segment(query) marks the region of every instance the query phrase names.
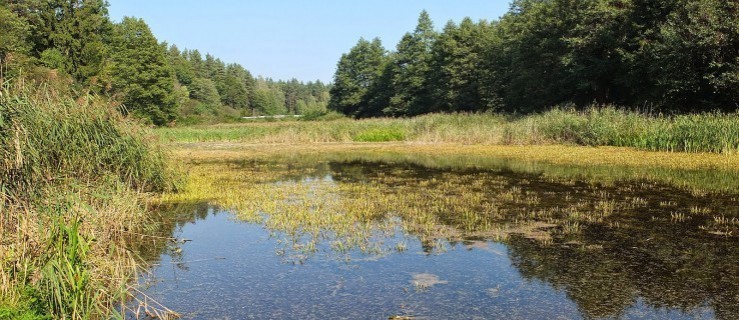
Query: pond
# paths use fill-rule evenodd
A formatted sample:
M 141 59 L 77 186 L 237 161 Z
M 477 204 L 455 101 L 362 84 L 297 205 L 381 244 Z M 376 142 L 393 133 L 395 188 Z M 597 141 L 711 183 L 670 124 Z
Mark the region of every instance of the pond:
M 153 267 L 139 279 L 143 290 L 129 308 L 131 317 L 167 307 L 187 319 L 310 318 L 391 319 L 588 318 L 739 319 L 739 195 L 721 186 L 713 190 L 704 185 L 715 174 L 724 185 L 736 177 L 714 172 L 673 174 L 700 180 L 699 187 L 672 184 L 642 175 L 598 179 L 574 173 L 579 169 L 475 159 L 451 162 L 447 159 L 408 160 L 396 157 L 324 155 L 286 159 L 254 158 L 193 161 L 190 165 L 192 181 L 186 196 L 173 196 L 165 208 L 164 235 L 175 239 L 148 246 L 145 253 Z M 620 174 L 628 170 L 606 169 Z

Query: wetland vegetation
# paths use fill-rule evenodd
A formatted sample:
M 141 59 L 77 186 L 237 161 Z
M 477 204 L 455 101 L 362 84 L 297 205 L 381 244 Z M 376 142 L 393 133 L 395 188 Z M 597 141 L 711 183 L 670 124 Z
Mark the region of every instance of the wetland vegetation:
M 166 141 L 183 142 L 227 141 L 253 143 L 369 142 L 396 141 L 432 143 L 484 144 L 507 145 L 566 144 L 593 146 L 620 146 L 652 151 L 734 153 L 739 152 L 739 116 L 732 114 L 709 113 L 688 115 L 651 115 L 621 110 L 614 107 L 594 107 L 583 111 L 571 109 L 555 109 L 541 114 L 519 117 L 490 114 L 436 114 L 420 116 L 408 119 L 376 119 L 358 120 L 342 119 L 330 121 L 295 121 L 240 124 L 228 124 L 174 128 L 159 128 L 156 133 Z
M 146 208 L 147 193 L 172 189 L 177 179 L 167 166 L 161 150 L 153 142 L 150 135 L 137 124 L 125 119 L 103 99 L 90 95 L 73 100 L 67 93 L 17 84 L 5 83 L 0 92 L 0 166 L 0 270 L 0 318 L 45 318 L 48 314 L 60 318 L 82 319 L 107 317 L 114 306 L 128 299 L 128 286 L 141 262 L 129 248 L 136 234 L 147 234 L 152 226 L 149 212 Z
M 0 319 L 72 319 L 204 317 L 387 317 L 640 318 L 739 318 L 739 115 L 737 111 L 739 38 L 738 5 L 732 1 L 707 0 L 613 1 L 514 0 L 509 11 L 494 21 L 451 21 L 438 32 L 426 11 L 421 12 L 416 29 L 404 35 L 393 51 L 385 50 L 380 39 L 361 40 L 339 59 L 333 82 L 282 80 L 254 76 L 240 64 L 157 40 L 144 20 L 126 16 L 116 23 L 109 18 L 107 0 L 0 1 Z M 301 114 L 300 120 L 249 120 L 243 116 Z
M 258 267 L 262 265 L 247 261 L 188 263 L 218 256 L 218 244 L 201 244 L 217 252 L 199 251 L 197 241 L 233 241 L 228 237 L 211 240 L 208 232 L 182 233 L 181 237 L 200 237 L 158 258 L 168 262 L 154 272 L 167 281 L 152 286 L 147 294 L 185 309 L 182 316 L 217 315 L 275 314 L 276 310 L 264 307 L 265 300 L 287 308 L 287 302 L 305 306 L 294 314 L 307 316 L 356 314 L 420 316 L 439 314 L 484 317 L 496 314 L 536 316 L 520 310 L 524 305 L 494 300 L 498 297 L 514 299 L 517 295 L 504 281 L 536 281 L 565 293 L 565 299 L 549 292 L 540 294 L 549 302 L 538 305 L 544 314 L 558 314 L 569 317 L 630 317 L 640 314 L 655 317 L 668 315 L 673 318 L 710 317 L 730 319 L 737 315 L 737 270 L 734 264 L 739 226 L 736 190 L 704 189 L 702 182 L 683 185 L 616 167 L 547 163 L 495 155 L 495 150 L 456 151 L 457 157 L 411 145 L 334 145 L 313 147 L 253 145 L 228 145 L 212 148 L 192 144 L 181 148 L 176 155 L 188 163 L 191 179 L 182 193 L 164 195 L 161 201 L 181 212 L 200 212 L 199 218 L 224 224 L 224 211 L 248 225 L 225 227 L 239 238 L 273 254 L 266 268 L 276 268 L 278 276 L 297 273 L 307 278 L 290 283 L 318 295 L 319 310 L 308 308 L 296 297 L 285 300 L 252 292 L 228 293 L 227 302 L 252 305 L 254 310 L 215 309 L 199 288 L 192 286 L 193 299 L 204 299 L 209 308 L 193 308 L 170 293 L 175 284 L 196 285 L 197 280 L 190 277 L 224 265 L 238 269 L 228 278 L 243 272 L 234 263 Z M 490 273 L 468 263 L 482 256 L 495 257 L 495 262 L 513 266 L 512 273 L 489 279 Z M 363 296 L 363 301 L 383 301 L 380 291 L 397 300 L 411 303 L 405 307 L 386 301 L 384 308 L 347 303 L 349 297 Z M 456 299 L 453 305 L 430 306 L 432 301 L 453 292 L 471 294 L 470 301 Z M 721 174 L 735 180 L 739 174 L 734 167 L 725 167 Z M 260 283 L 278 288 L 290 284 L 262 279 Z M 248 256 L 255 254 L 248 246 L 230 250 Z M 342 275 L 332 277 L 314 269 L 317 265 Z M 351 277 L 370 277 L 375 286 Z M 334 313 L 338 305 L 351 309 L 346 313 Z M 183 265 L 171 272 L 168 263 Z M 291 269 L 274 265 L 299 265 Z M 531 284 L 518 284 L 532 291 Z M 381 268 L 394 265 L 398 270 Z M 320 289 L 337 284 L 332 290 Z M 419 253 L 428 259 L 417 260 Z

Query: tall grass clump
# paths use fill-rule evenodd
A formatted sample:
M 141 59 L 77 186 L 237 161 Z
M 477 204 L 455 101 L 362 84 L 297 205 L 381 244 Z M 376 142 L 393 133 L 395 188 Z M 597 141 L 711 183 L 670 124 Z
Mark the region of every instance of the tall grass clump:
M 649 132 L 645 135 L 644 140 L 648 142 L 642 148 L 653 150 L 697 152 L 732 153 L 739 152 L 739 114 L 704 113 L 700 114 L 680 115 L 661 120 L 651 127 Z
M 634 144 L 649 126 L 652 120 L 646 115 L 610 107 L 598 108 L 594 107 L 581 111 L 565 108 L 556 108 L 542 114 L 530 116 L 512 123 L 511 126 L 516 126 L 520 122 L 531 122 L 536 129 L 535 134 L 539 134 L 541 140 L 559 143 L 571 143 L 579 145 L 598 146 L 635 146 Z
M 532 126 L 536 129 L 534 135 L 540 135 L 543 140 L 558 143 L 570 143 L 579 145 L 632 147 L 652 151 L 731 153 L 739 152 L 739 114 L 706 113 L 677 115 L 649 114 L 625 110 L 610 106 L 604 107 L 592 107 L 582 111 L 557 108 L 542 114 L 530 116 L 513 122 L 508 126 Z
M 0 101 L 0 151 L 3 161 L 0 171 L 5 187 L 13 191 L 29 191 L 40 182 L 51 182 L 65 175 L 76 177 L 83 180 L 96 178 L 103 172 L 115 174 L 123 181 L 151 190 L 162 190 L 168 188 L 170 181 L 163 156 L 147 139 L 140 126 L 124 119 L 101 99 L 93 96 L 83 96 L 77 99 L 59 96 L 52 89 L 16 87 L 13 91 L 5 89 Z
M 19 82 L 2 84 L 0 95 L 0 318 L 37 318 L 90 319 L 109 318 L 114 306 L 126 296 L 125 289 L 136 269 L 136 261 L 127 248 L 132 234 L 145 233 L 149 219 L 145 209 L 147 192 L 175 189 L 174 172 L 168 168 L 162 152 L 145 130 L 137 124 L 122 117 L 116 108 L 102 98 L 86 95 L 75 97 L 46 86 L 27 85 Z

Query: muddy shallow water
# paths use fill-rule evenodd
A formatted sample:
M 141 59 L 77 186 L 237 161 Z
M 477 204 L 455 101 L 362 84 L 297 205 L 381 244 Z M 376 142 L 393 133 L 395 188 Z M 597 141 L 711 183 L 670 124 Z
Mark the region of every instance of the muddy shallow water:
M 483 168 L 432 167 L 416 163 L 353 159 L 312 159 L 303 163 L 260 161 L 210 162 L 193 164 L 196 174 L 215 178 L 199 182 L 214 198 L 171 207 L 170 235 L 180 240 L 161 244 L 147 254 L 154 267 L 139 280 L 145 285 L 140 300 L 152 299 L 181 314 L 184 319 L 309 318 L 386 319 L 399 316 L 423 319 L 511 318 L 515 319 L 582 318 L 739 319 L 739 238 L 736 234 L 739 203 L 735 194 L 683 188 L 646 180 L 617 179 L 609 183 L 516 170 L 502 166 Z M 131 310 L 144 310 L 133 303 Z

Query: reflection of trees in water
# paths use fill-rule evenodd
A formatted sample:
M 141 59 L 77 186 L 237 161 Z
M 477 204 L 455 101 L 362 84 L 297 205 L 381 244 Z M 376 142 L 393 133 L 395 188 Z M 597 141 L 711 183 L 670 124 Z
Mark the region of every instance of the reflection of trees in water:
M 199 220 L 203 220 L 209 215 L 215 213 L 213 208 L 210 204 L 202 202 L 188 203 L 168 204 L 161 207 L 153 214 L 151 225 L 152 233 L 145 235 L 133 235 L 134 241 L 132 241 L 131 250 L 137 254 L 145 261 L 150 263 L 154 263 L 158 260 L 160 255 L 166 252 L 175 260 L 179 252 L 175 250 L 177 244 L 172 238 L 176 231 L 185 225 Z
M 697 235 L 679 240 L 662 235 L 659 227 L 640 232 L 635 228 L 624 227 L 618 234 L 596 228 L 582 234 L 583 243 L 566 245 L 561 243 L 544 245 L 539 242 L 519 237 L 511 237 L 508 242 L 510 259 L 525 279 L 535 279 L 549 283 L 556 288 L 565 291 L 587 317 L 618 317 L 641 297 L 648 305 L 659 308 L 674 308 L 689 312 L 707 305 L 714 309 L 719 319 L 739 319 L 739 267 L 736 263 L 739 259 L 738 244 L 735 240 Z
M 436 198 L 455 197 L 464 192 L 489 193 L 517 189 L 516 200 L 507 202 L 498 198 L 491 202 L 499 209 L 507 210 L 503 217 L 488 215 L 477 204 L 469 203 L 472 214 L 462 215 L 452 210 L 423 210 L 435 214 L 433 222 L 461 238 L 446 240 L 491 239 L 477 223 L 520 226 L 539 222 L 559 225 L 544 231 L 552 234 L 551 241 L 544 242 L 514 236 L 505 241 L 510 246 L 510 258 L 524 278 L 540 280 L 566 292 L 586 317 L 617 317 L 622 315 L 641 298 L 650 306 L 681 309 L 688 312 L 706 305 L 712 306 L 719 318 L 728 319 L 739 318 L 739 241 L 737 237 L 728 238 L 711 235 L 698 227 L 711 224 L 715 213 L 730 217 L 739 216 L 736 200 L 730 196 L 694 194 L 686 190 L 646 181 L 616 181 L 606 185 L 569 178 L 555 179 L 545 174 L 514 171 L 505 168 L 469 169 L 429 168 L 409 162 L 392 163 L 356 160 L 327 162 L 304 159 L 300 161 L 278 163 L 263 161 L 249 161 L 229 163 L 229 169 L 257 170 L 275 173 L 273 182 L 319 180 L 330 176 L 336 183 L 355 184 L 378 184 L 384 193 L 406 192 L 392 199 L 422 199 L 432 193 Z M 159 235 L 169 237 L 186 223 L 206 218 L 212 209 L 206 203 L 183 204 L 164 213 Z M 424 251 L 431 253 L 439 247 L 438 235 L 425 233 L 418 229 L 408 228 L 409 232 L 420 239 Z M 146 240 L 140 251 L 154 259 L 168 248 L 167 242 Z M 613 211 L 597 222 L 586 220 L 597 211 L 598 202 L 611 203 Z M 563 232 L 563 222 L 580 222 L 583 229 L 570 233 Z M 670 215 L 679 211 L 690 216 L 686 221 L 670 221 Z M 711 214 L 689 214 L 691 208 L 710 208 Z M 536 210 L 551 212 L 544 218 L 527 214 Z M 568 208 L 576 208 L 582 214 L 578 217 L 568 216 Z M 536 199 L 536 203 L 524 203 L 526 195 Z M 501 183 L 504 189 L 484 188 Z M 419 181 L 438 181 L 420 186 Z M 452 177 L 454 183 L 445 185 Z M 392 211 L 399 207 L 391 204 Z
M 536 175 L 499 169 L 494 175 L 505 178 L 508 187 L 520 187 L 526 192 L 535 192 L 541 201 L 533 207 L 566 207 L 587 202 L 598 202 L 605 195 L 616 204 L 615 216 L 608 221 L 620 223 L 618 228 L 608 228 L 603 224 L 588 223 L 576 237 L 577 243 L 564 244 L 573 237 L 554 236 L 555 243 L 546 243 L 522 237 L 512 237 L 507 241 L 514 264 L 525 278 L 542 280 L 565 291 L 587 317 L 619 317 L 642 298 L 646 304 L 658 308 L 673 308 L 688 312 L 707 306 L 712 307 L 719 319 L 739 319 L 739 242 L 735 236 L 727 238 L 709 234 L 698 227 L 712 224 L 713 215 L 691 215 L 687 221 L 676 222 L 669 219 L 672 212 L 694 208 L 708 208 L 730 217 L 739 215 L 732 196 L 701 196 L 682 189 L 652 183 L 648 181 L 618 181 L 609 186 L 596 186 L 582 182 L 562 183 Z M 359 161 L 346 162 L 332 162 L 331 167 L 336 181 L 351 183 L 384 180 L 376 178 L 386 175 L 393 175 L 407 180 L 443 178 L 450 170 L 424 168 L 413 164 L 392 165 Z M 460 216 L 450 215 L 438 215 L 438 222 L 453 228 L 461 228 Z M 468 169 L 454 172 L 463 175 L 477 175 L 481 180 L 490 170 Z M 433 239 L 419 235 L 424 251 L 432 252 L 436 246 Z M 647 205 L 635 206 L 628 203 L 637 199 Z M 570 200 L 566 200 L 566 193 L 578 195 Z M 658 203 L 670 203 L 668 207 L 659 207 Z M 389 180 L 394 183 L 403 179 Z
M 366 167 L 377 167 L 376 164 L 388 164 L 395 167 L 430 169 L 436 169 L 462 171 L 475 170 L 513 171 L 521 173 L 543 174 L 549 177 L 585 179 L 610 183 L 616 181 L 640 179 L 647 179 L 684 188 L 723 192 L 739 192 L 739 173 L 735 171 L 711 170 L 687 170 L 664 167 L 646 167 L 599 165 L 592 166 L 566 165 L 527 161 L 523 160 L 465 154 L 440 156 L 421 153 L 387 152 L 371 150 L 367 151 L 332 152 L 316 154 L 301 154 L 272 156 L 271 163 L 287 163 L 296 166 L 308 167 L 321 163 L 331 162 L 333 170 L 342 164 L 362 164 Z M 248 160 L 243 163 L 267 162 L 262 160 Z

